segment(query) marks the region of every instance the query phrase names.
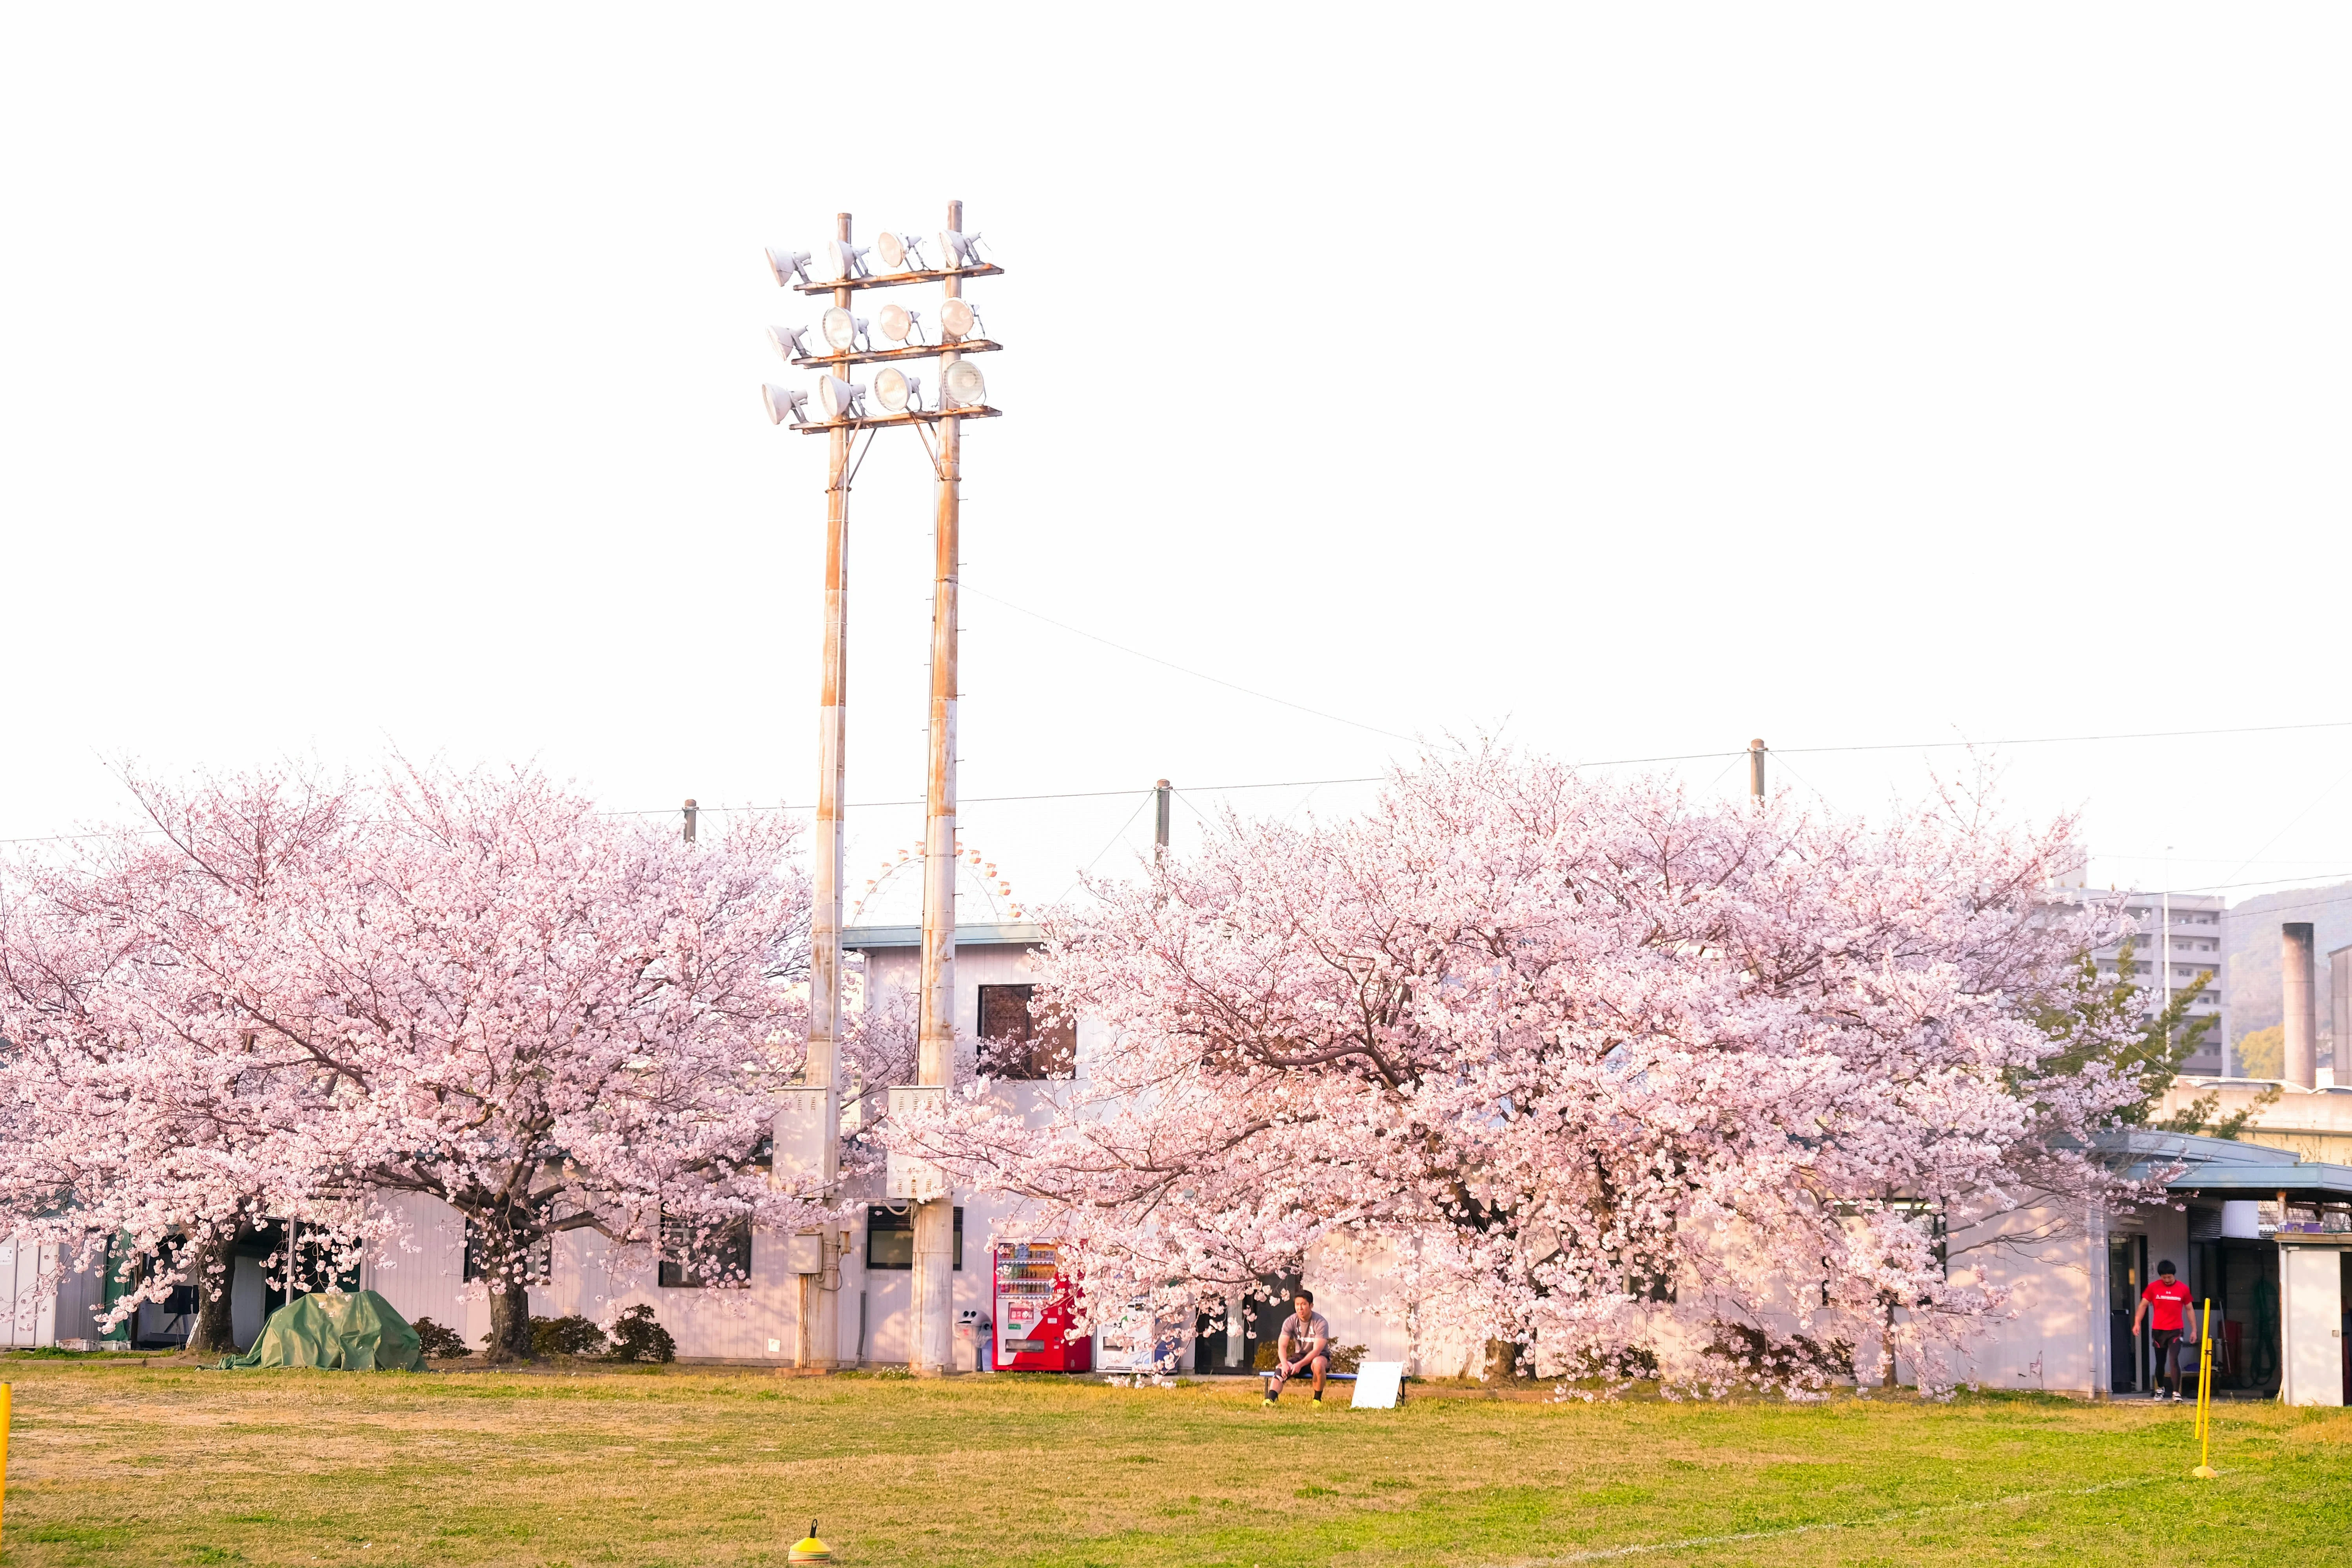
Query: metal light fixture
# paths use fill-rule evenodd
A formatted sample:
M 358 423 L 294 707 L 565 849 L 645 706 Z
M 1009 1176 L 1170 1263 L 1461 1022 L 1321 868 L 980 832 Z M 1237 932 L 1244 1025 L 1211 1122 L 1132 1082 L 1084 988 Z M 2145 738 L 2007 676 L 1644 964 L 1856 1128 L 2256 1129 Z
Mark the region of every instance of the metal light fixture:
M 977 247 L 982 236 L 977 233 L 968 235 L 956 230 L 941 230 L 937 235 L 946 265 L 951 268 L 975 268 L 984 265 Z
M 959 360 L 945 367 L 941 376 L 942 408 L 978 407 L 986 405 L 986 390 L 984 379 L 977 365 L 967 360 Z
M 906 413 L 910 407 L 920 409 L 920 380 L 894 366 L 878 371 L 873 384 L 873 395 L 883 410 L 894 415 Z
M 856 349 L 863 339 L 870 349 L 869 324 L 866 319 L 856 317 L 845 309 L 836 306 L 827 309 L 821 319 L 821 331 L 826 342 L 837 353 L 849 353 Z
M 818 399 L 830 422 L 857 417 L 861 413 L 866 388 L 862 384 L 850 383 L 827 374 L 819 380 Z
M 871 273 L 864 259 L 869 253 L 870 247 L 856 247 L 837 238 L 829 243 L 837 279 L 844 280 L 870 277 Z
M 771 385 L 762 386 L 763 401 L 772 423 L 782 425 L 788 417 L 794 426 L 806 424 L 805 410 L 807 393 Z
M 770 326 L 766 331 L 772 345 L 782 358 L 789 363 L 798 358 L 807 357 L 808 352 L 804 340 L 808 329 L 779 326 Z
M 770 247 L 764 252 L 779 286 L 791 287 L 796 281 L 803 285 L 812 282 L 806 270 L 813 258 L 811 253 Z
M 895 302 L 885 305 L 878 310 L 877 320 L 884 337 L 894 342 L 906 343 L 911 334 L 916 343 L 923 342 L 920 328 L 921 314 L 908 310 Z
M 884 265 L 893 272 L 921 270 L 924 263 L 919 248 L 925 242 L 920 237 L 884 231 L 877 235 L 876 249 Z
M 971 335 L 978 323 L 977 314 L 969 302 L 959 297 L 946 300 L 942 303 L 939 319 L 943 334 L 949 341 L 959 341 Z

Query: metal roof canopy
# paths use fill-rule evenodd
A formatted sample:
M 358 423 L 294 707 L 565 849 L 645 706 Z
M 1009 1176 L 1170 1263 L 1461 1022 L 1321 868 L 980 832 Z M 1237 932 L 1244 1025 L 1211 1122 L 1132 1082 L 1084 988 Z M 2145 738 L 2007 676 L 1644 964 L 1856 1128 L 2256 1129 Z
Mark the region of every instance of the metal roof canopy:
M 2352 1201 L 2352 1167 L 2321 1163 L 2272 1164 L 2197 1165 L 2166 1184 L 2168 1191 L 2180 1195 L 2209 1195 L 2228 1198 L 2274 1197 L 2283 1193 L 2291 1199 L 2317 1198 L 2339 1203 Z
M 2167 1191 L 2180 1197 L 2209 1196 L 2224 1199 L 2274 1198 L 2283 1193 L 2292 1198 L 2317 1198 L 2337 1202 L 2352 1200 L 2352 1166 L 2302 1162 L 2294 1152 L 2232 1140 L 2135 1130 L 2101 1138 L 2100 1146 L 2114 1151 L 2119 1144 L 2135 1157 L 2130 1173 L 2144 1178 L 2151 1168 L 2179 1164 L 2187 1167 L 2166 1182 Z

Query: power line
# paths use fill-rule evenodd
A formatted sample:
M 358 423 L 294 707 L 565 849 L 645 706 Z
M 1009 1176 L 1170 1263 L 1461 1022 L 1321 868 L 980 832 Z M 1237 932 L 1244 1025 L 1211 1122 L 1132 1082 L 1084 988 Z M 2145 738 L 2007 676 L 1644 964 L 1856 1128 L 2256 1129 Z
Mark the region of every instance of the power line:
M 1772 751 L 1817 753 L 1943 749 L 2168 739 L 2352 728 L 2352 720 L 2336 721 L 2159 731 L 2031 737 L 1987 741 L 1959 740 L 1914 743 L 1875 743 L 1851 745 L 1776 748 Z
M 2352 720 L 2303 724 L 2234 727 L 2181 731 L 2014 738 L 1985 742 L 1952 741 L 1911 744 L 1869 743 L 1849 745 L 1768 748 L 1768 755 L 1811 754 L 2069 743 L 2085 743 L 2352 728 Z M 1200 794 L 1384 782 L 1385 774 L 1327 778 L 1268 781 L 1187 786 Z M 1748 752 L 1744 749 L 1581 761 L 1571 765 L 1581 768 L 1630 766 L 1745 757 Z M 961 804 L 999 804 L 1127 796 L 1132 793 L 1129 787 L 1083 791 L 1043 792 L 992 796 L 966 796 Z M 111 836 L 106 832 L 0 837 L 0 844 L 70 841 Z M 814 804 L 790 804 L 779 806 L 703 806 L 698 809 L 709 813 L 815 810 Z M 926 805 L 922 797 L 847 803 L 845 809 L 870 809 Z M 677 806 L 619 810 L 599 813 L 607 816 L 667 816 L 679 810 Z M 1337 718 L 1277 698 L 1264 698 L 1323 717 Z M 1407 740 L 1394 732 L 1373 729 L 1373 732 Z
M 961 589 L 1063 630 L 1127 654 L 1258 700 L 1280 705 L 1331 721 L 1419 745 L 1419 738 L 1392 731 L 1254 689 L 1114 641 L 982 590 L 965 582 Z

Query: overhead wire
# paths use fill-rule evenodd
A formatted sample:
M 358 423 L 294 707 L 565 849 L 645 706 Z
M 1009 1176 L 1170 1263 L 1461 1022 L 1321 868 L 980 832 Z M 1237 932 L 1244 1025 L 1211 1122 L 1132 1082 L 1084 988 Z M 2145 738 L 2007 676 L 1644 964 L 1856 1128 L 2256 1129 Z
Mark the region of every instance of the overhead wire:
M 1265 693 L 1119 643 L 1015 603 L 966 583 L 962 590 L 1069 633 L 1203 681 L 1334 722 L 1419 745 L 1421 738 L 1397 732 Z
M 1081 868 L 1073 881 L 1055 901 L 1057 905 L 1066 900 L 1105 855 L 1118 844 L 1146 805 L 1152 804 L 1151 798 L 1156 790 L 1144 791 L 1134 810 L 1109 839 L 1085 866 Z

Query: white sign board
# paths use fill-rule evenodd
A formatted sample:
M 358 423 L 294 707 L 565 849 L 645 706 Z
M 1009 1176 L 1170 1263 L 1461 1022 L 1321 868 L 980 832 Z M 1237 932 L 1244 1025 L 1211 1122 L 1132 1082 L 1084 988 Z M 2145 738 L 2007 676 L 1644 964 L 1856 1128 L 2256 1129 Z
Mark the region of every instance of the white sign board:
M 1392 1409 L 1397 1407 L 1403 1397 L 1402 1382 L 1404 1363 L 1401 1362 L 1365 1362 L 1359 1364 L 1350 1409 Z
M 944 1173 L 933 1163 L 892 1151 L 886 1155 L 885 1196 L 891 1201 L 927 1202 L 948 1196 L 949 1185 Z M 937 1113 L 945 1107 L 946 1089 L 935 1086 L 894 1086 L 887 1090 L 888 1113 L 895 1121 L 908 1121 Z

